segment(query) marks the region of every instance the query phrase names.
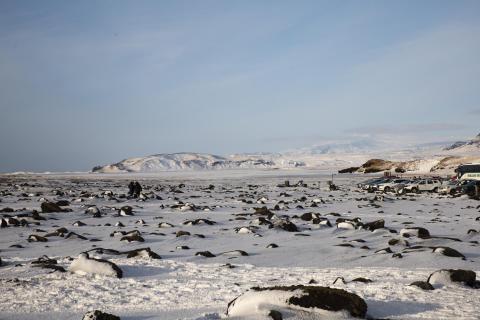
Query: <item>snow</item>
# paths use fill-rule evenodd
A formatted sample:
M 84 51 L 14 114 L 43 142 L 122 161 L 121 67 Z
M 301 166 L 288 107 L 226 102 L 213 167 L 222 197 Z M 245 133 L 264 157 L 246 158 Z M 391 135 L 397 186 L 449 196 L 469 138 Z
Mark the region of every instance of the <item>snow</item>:
M 117 271 L 113 268 L 111 263 L 100 261 L 93 259 L 89 259 L 88 254 L 82 253 L 73 261 L 68 269 L 71 272 L 84 275 L 89 273 L 93 274 L 104 275 L 108 276 L 117 277 Z
M 0 254 L 3 264 L 0 268 L 0 319 L 80 319 L 85 312 L 96 309 L 118 315 L 125 319 L 165 319 L 212 320 L 226 317 L 227 303 L 256 287 L 308 284 L 313 278 L 317 285 L 340 288 L 358 295 L 367 302 L 369 317 L 395 319 L 477 319 L 480 311 L 480 297 L 477 290 L 461 285 L 439 284 L 434 291 L 424 291 L 409 284 L 415 281 L 427 281 L 430 274 L 441 269 L 461 269 L 472 270 L 480 274 L 479 233 L 466 234 L 469 229 L 480 230 L 478 200 L 427 193 L 402 196 L 385 195 L 381 201 L 374 199 L 375 195 L 358 190 L 355 185 L 365 177 L 356 175 L 334 176 L 340 191 L 329 191 L 326 182 L 332 177 L 312 170 L 296 171 L 259 171 L 171 172 L 153 175 L 143 174 L 88 174 L 1 176 L 0 190 L 5 191 L 0 208 L 10 207 L 19 210 L 10 216 L 20 216 L 40 207 L 39 199 L 43 197 L 51 201 L 82 198 L 83 202 L 70 202 L 71 212 L 40 214 L 47 219 L 29 227 L 9 227 L 0 229 Z M 314 212 L 334 224 L 338 214 L 345 219 L 361 218 L 364 223 L 384 218 L 386 229 L 375 230 L 326 228 L 298 218 L 305 212 Z M 273 211 L 277 217 L 287 216 L 298 228 L 300 232 L 288 232 L 262 224 L 254 229 L 251 223 L 260 216 L 251 216 L 253 208 L 265 206 L 271 209 L 281 200 L 285 201 L 282 211 Z M 27 242 L 28 235 L 34 234 L 43 235 L 64 227 L 93 241 L 50 236 L 47 242 Z M 120 198 L 118 194 L 127 192 L 129 180 L 139 180 L 147 196 L 152 192 L 164 200 L 149 197 L 144 201 Z M 62 273 L 32 266 L 31 262 L 44 255 L 57 259 L 58 265 L 75 272 Z M 106 251 L 101 253 L 91 249 L 102 248 L 123 252 L 147 247 L 163 258 L 151 260 L 146 253 L 132 259 Z M 90 257 L 108 260 L 123 270 L 123 279 L 115 278 L 105 265 L 95 266 L 83 256 L 70 260 L 88 250 Z M 115 231 L 136 231 L 145 239 L 145 243 L 121 242 L 119 237 L 109 237 Z M 431 247 L 451 247 L 466 256 L 465 260 L 433 253 Z M 432 238 L 401 237 L 402 228 L 412 235 L 411 227 L 424 227 L 431 233 Z M 171 207 L 179 201 L 211 210 L 185 211 Z M 289 179 L 293 184 L 303 179 L 308 187 L 279 188 L 275 186 Z M 99 219 L 85 213 L 85 209 L 94 205 L 105 214 Z M 117 209 L 126 205 L 132 206 L 135 216 L 119 216 Z M 391 253 L 374 253 L 387 247 L 404 257 L 394 259 Z M 216 255 L 213 259 L 194 255 L 201 251 L 209 251 Z M 217 223 L 184 224 L 197 219 L 208 219 Z M 394 239 L 408 240 L 409 246 L 404 241 L 389 247 L 388 240 Z M 372 279 L 371 283 L 350 282 L 357 277 Z M 191 236 L 175 237 L 176 231 L 190 231 Z M 277 303 L 280 297 L 262 297 L 269 303 Z M 262 311 L 266 305 L 258 303 L 258 297 L 250 297 Z M 182 185 L 181 193 L 173 193 L 170 187 Z M 338 276 L 345 277 L 346 283 L 333 283 Z M 65 190 L 66 196 L 55 195 L 52 190 Z M 113 191 L 113 197 L 103 197 L 105 190 Z M 170 224 L 170 228 L 159 228 L 161 222 Z M 80 191 L 88 191 L 88 196 L 80 197 Z M 85 226 L 73 225 L 78 221 L 84 222 Z M 212 190 L 206 189 L 211 183 L 216 187 Z M 354 247 L 343 247 L 338 244 L 350 244 Z M 434 277 L 431 282 L 445 281 Z M 290 197 L 279 197 L 285 191 Z M 250 205 L 240 199 L 252 200 Z M 248 317 L 239 313 L 237 319 Z M 256 204 L 259 198 L 266 204 Z M 140 218 L 145 224 L 135 224 Z M 248 231 L 239 234 L 235 229 Z M 115 226 L 120 221 L 125 227 Z M 296 208 L 299 203 L 306 209 Z M 23 197 L 24 193 L 36 196 Z
M 278 291 L 271 291 L 248 292 L 237 298 L 227 310 L 229 316 L 234 318 L 237 317 L 246 317 L 258 315 L 263 315 L 263 318 L 268 319 L 268 313 L 272 310 L 276 310 L 288 308 L 287 300 L 293 296 L 297 296 L 301 291 L 290 293 L 292 292 Z
M 346 222 L 340 222 L 342 223 L 338 223 L 337 226 L 338 229 L 347 229 L 351 230 L 355 229 L 355 227 L 352 223 Z
M 429 279 L 429 283 L 435 288 L 439 288 L 445 285 L 451 285 L 454 283 L 451 281 L 450 272 L 447 270 L 438 270 L 431 275 Z

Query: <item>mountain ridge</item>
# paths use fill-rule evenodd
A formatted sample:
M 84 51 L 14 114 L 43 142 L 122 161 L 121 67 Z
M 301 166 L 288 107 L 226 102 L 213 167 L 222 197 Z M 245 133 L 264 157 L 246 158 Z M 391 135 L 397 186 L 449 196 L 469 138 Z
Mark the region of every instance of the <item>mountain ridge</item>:
M 101 173 L 150 172 L 212 170 L 239 169 L 282 169 L 299 168 L 324 169 L 334 171 L 348 167 L 358 167 L 370 159 L 382 159 L 398 163 L 407 170 L 418 171 L 427 171 L 440 164 L 444 168 L 449 170 L 460 162 L 480 158 L 480 134 L 469 140 L 463 141 L 443 143 L 438 142 L 400 147 L 386 143 L 380 143 L 363 139 L 349 142 L 342 141 L 337 144 L 330 142 L 320 145 L 315 145 L 310 148 L 304 148 L 282 153 L 269 153 L 265 152 L 233 154 L 229 156 L 222 156 L 205 153 L 182 152 L 174 153 L 162 153 L 141 157 L 128 158 L 115 163 L 93 167 L 92 172 Z

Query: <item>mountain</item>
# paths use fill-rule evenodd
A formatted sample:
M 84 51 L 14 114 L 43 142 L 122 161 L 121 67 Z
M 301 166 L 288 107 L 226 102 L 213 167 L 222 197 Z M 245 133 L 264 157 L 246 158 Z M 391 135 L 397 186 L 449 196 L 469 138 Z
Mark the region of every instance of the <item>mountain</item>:
M 477 147 L 475 148 L 480 148 L 480 134 L 477 135 L 477 136 L 470 140 L 466 141 L 458 141 L 449 146 L 445 147 L 444 150 L 448 151 L 452 150 L 467 149 L 471 149 Z M 470 147 L 470 148 L 467 147 L 471 146 Z
M 329 142 L 321 144 L 317 144 L 310 147 L 300 149 L 293 151 L 294 153 L 301 154 L 319 155 L 338 154 L 347 154 L 369 152 L 373 150 L 377 150 L 381 148 L 381 144 L 373 140 L 362 139 L 360 140 L 347 141 L 333 142 Z
M 156 172 L 186 170 L 204 170 L 227 169 L 248 169 L 297 167 L 303 165 L 297 162 L 281 161 L 277 163 L 271 160 L 257 157 L 256 158 L 238 157 L 235 159 L 230 159 L 216 155 L 197 153 L 174 153 L 172 154 L 159 154 L 143 157 L 131 158 L 123 160 L 117 163 L 94 167 L 91 172 L 104 173 L 141 172 Z
M 374 139 L 359 139 L 351 141 L 328 142 L 307 148 L 292 150 L 282 153 L 247 153 L 222 156 L 200 153 L 185 153 L 159 154 L 143 157 L 131 158 L 107 165 L 97 166 L 91 171 L 103 173 L 142 172 L 154 172 L 190 170 L 249 169 L 310 168 L 332 172 L 346 168 L 359 167 L 370 159 L 380 159 L 391 162 L 397 167 L 408 172 L 450 171 L 461 163 L 480 161 L 480 134 L 468 141 L 450 142 L 441 142 L 406 145 L 397 139 L 386 140 Z

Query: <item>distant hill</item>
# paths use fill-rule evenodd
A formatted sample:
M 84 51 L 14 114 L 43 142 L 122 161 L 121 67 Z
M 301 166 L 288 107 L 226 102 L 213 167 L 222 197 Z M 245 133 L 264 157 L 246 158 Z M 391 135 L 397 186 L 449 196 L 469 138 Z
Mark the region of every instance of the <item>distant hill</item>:
M 233 169 L 280 169 L 301 167 L 335 172 L 347 168 L 352 171 L 354 167 L 358 167 L 357 172 L 370 172 L 394 169 L 409 172 L 452 172 L 458 164 L 467 162 L 480 161 L 480 134 L 471 140 L 454 142 L 439 142 L 406 146 L 373 139 L 367 139 L 351 141 L 329 142 L 318 144 L 308 148 L 296 149 L 283 153 L 246 153 L 223 156 L 201 153 L 187 153 L 157 154 L 143 157 L 129 158 L 116 163 L 94 167 L 91 171 L 101 173 L 145 172 L 182 171 Z M 377 162 L 364 165 L 367 161 L 372 159 L 385 160 L 385 164 Z
M 454 150 L 465 149 L 480 148 L 480 135 L 479 133 L 476 137 L 470 140 L 466 141 L 458 141 L 449 146 L 448 146 L 443 149 L 447 151 Z
M 104 173 L 141 172 L 156 172 L 186 170 L 203 170 L 226 169 L 244 169 L 267 168 L 290 167 L 300 166 L 303 164 L 296 162 L 282 162 L 278 164 L 271 160 L 261 159 L 257 158 L 253 159 L 248 158 L 242 159 L 230 159 L 220 156 L 210 154 L 194 153 L 174 153 L 172 154 L 159 154 L 142 157 L 125 159 L 117 163 L 94 167 L 91 172 Z

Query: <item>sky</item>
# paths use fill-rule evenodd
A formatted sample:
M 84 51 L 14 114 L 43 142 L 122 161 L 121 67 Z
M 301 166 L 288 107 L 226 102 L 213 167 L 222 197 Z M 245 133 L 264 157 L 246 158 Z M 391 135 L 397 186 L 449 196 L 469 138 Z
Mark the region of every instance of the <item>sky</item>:
M 335 141 L 388 138 L 408 143 L 421 143 L 471 138 L 480 132 L 480 1 L 138 1 L 52 1 L 0 0 L 0 172 L 23 171 L 87 171 L 96 165 L 116 162 L 128 157 L 188 151 L 223 155 L 246 152 L 277 152 Z

